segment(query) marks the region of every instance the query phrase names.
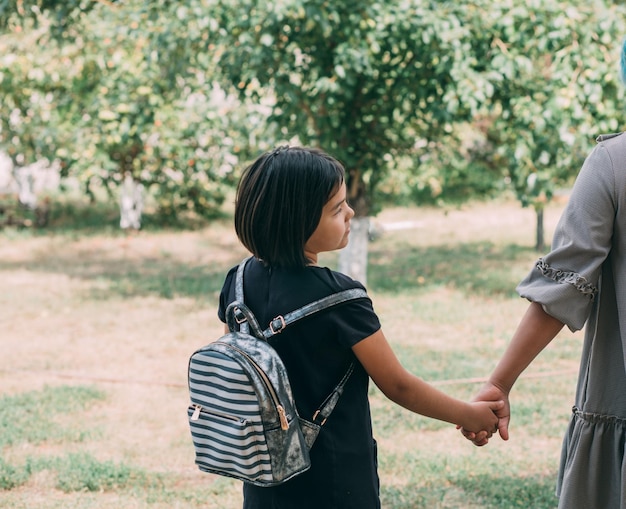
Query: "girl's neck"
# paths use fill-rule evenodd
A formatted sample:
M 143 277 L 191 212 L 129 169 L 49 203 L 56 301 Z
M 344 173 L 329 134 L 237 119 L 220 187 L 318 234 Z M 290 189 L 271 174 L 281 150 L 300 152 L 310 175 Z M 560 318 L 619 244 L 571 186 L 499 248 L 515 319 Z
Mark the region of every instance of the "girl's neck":
M 305 256 L 309 262 L 308 266 L 317 266 L 318 260 L 318 258 L 317 253 L 314 253 L 305 251 Z

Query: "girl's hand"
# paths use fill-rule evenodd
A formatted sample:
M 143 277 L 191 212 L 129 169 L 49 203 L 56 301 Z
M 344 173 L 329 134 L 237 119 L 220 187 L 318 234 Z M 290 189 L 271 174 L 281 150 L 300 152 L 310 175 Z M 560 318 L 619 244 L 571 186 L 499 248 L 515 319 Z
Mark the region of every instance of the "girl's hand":
M 479 435 L 484 436 L 488 439 L 498 430 L 499 419 L 497 413 L 501 411 L 505 405 L 503 400 L 482 400 L 469 403 L 470 411 L 464 420 L 463 429 L 473 431 L 475 436 Z
M 508 440 L 509 436 L 508 432 L 508 428 L 510 421 L 510 406 L 508 394 L 494 384 L 487 382 L 473 399 L 474 402 L 492 402 L 496 399 L 503 404 L 498 408 L 493 411 L 498 418 L 497 429 L 491 428 L 490 431 L 486 428 L 478 432 L 472 431 L 467 426 L 457 427 L 466 438 L 471 441 L 477 446 L 481 446 L 486 445 L 495 431 L 498 431 L 503 440 Z

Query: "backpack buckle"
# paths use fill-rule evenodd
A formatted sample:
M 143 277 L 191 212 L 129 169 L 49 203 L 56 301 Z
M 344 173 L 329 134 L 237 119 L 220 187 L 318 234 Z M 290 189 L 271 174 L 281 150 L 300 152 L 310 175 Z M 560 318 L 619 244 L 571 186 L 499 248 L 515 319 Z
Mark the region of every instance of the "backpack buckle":
M 286 323 L 282 315 L 279 315 L 272 320 L 269 325 L 270 331 L 274 334 L 280 333 L 286 325 Z
M 236 322 L 239 325 L 247 321 L 245 314 L 239 307 L 235 307 L 233 310 L 233 315 Z
M 312 419 L 313 423 L 320 425 L 318 426 L 323 426 L 325 423 L 327 419 L 328 418 L 324 418 L 320 423 L 317 423 L 316 421 L 321 412 L 322 411 L 318 409 L 314 414 Z

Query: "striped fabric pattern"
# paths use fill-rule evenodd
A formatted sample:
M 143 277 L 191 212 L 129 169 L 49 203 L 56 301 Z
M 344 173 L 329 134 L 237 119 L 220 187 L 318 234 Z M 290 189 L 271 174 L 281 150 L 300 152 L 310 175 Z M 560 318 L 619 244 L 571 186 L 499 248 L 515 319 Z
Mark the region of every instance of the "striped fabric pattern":
M 247 374 L 238 363 L 222 353 L 208 350 L 198 352 L 190 359 L 189 370 L 189 384 L 192 403 L 188 410 L 192 438 L 196 451 L 196 463 L 202 471 L 218 471 L 237 477 L 253 478 L 260 482 L 272 480 L 270 457 L 264 435 L 260 405 Z

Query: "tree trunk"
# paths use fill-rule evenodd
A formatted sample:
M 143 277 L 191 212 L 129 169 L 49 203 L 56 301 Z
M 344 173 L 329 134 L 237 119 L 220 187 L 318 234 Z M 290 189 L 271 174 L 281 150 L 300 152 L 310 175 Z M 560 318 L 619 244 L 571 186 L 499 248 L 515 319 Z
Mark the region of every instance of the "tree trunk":
M 143 185 L 135 180 L 129 174 L 125 178 L 120 190 L 120 227 L 123 229 L 132 229 L 139 230 L 141 226 L 141 220 L 143 208 Z
M 18 200 L 20 204 L 34 210 L 37 206 L 37 195 L 35 189 L 35 179 L 33 173 L 33 165 L 18 167 L 14 165 L 13 172 L 14 178 L 18 188 Z
M 339 271 L 349 276 L 365 285 L 367 284 L 367 265 L 369 234 L 369 223 L 370 221 L 368 217 L 354 217 L 351 221 L 351 230 L 348 245 L 339 252 Z
M 536 243 L 535 247 L 538 252 L 543 252 L 545 249 L 544 226 L 544 207 L 535 207 L 536 215 Z

